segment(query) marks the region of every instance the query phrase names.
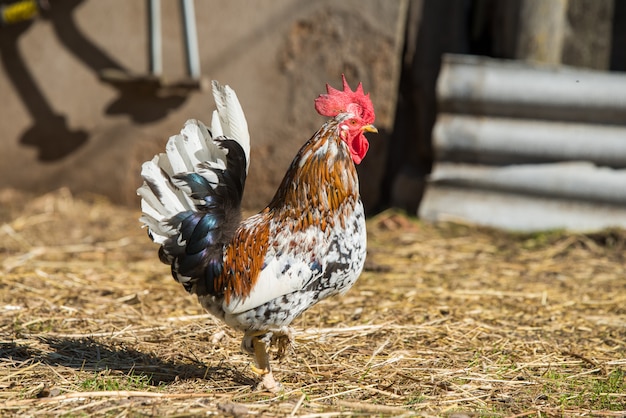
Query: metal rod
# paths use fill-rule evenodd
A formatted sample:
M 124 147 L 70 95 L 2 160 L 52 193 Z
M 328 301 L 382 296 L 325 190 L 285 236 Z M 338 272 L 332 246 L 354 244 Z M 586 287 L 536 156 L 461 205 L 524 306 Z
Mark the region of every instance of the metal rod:
M 162 62 L 162 49 L 161 26 L 161 11 L 160 0 L 148 0 L 149 18 L 149 34 L 150 40 L 149 44 L 150 52 L 150 71 L 152 75 L 159 76 L 162 74 L 163 67 Z
M 185 45 L 187 57 L 187 64 L 189 76 L 194 79 L 199 79 L 201 74 L 200 67 L 198 43 L 195 16 L 194 4 L 193 0 L 181 0 L 183 15 L 183 24 L 185 32 Z

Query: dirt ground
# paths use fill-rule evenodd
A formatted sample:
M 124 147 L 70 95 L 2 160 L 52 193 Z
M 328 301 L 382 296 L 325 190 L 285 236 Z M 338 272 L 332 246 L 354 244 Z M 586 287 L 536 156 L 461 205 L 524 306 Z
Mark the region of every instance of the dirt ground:
M 275 376 L 282 381 L 285 390 L 277 395 L 255 391 L 255 375 L 250 371 L 251 358 L 239 351 L 241 335 L 215 321 L 170 277 L 168 267 L 158 262 L 156 248 L 138 226 L 139 211 L 113 206 L 97 197 L 74 197 L 66 190 L 35 198 L 6 189 L 0 193 L 0 416 L 198 416 L 202 415 L 331 417 L 336 416 L 422 416 L 479 417 L 626 416 L 626 232 L 617 229 L 589 235 L 558 233 L 517 235 L 455 224 L 434 226 L 417 222 L 392 211 L 369 219 L 369 253 L 365 272 L 348 295 L 319 303 L 294 324 L 297 338 L 284 359 L 274 362 Z

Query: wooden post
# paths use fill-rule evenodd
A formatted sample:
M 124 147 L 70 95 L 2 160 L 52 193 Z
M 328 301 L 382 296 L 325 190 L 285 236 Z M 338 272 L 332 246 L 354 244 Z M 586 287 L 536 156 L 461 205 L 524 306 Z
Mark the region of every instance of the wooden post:
M 556 65 L 561 63 L 566 25 L 567 0 L 522 0 L 520 6 L 519 29 L 516 54 L 517 58 L 530 61 Z

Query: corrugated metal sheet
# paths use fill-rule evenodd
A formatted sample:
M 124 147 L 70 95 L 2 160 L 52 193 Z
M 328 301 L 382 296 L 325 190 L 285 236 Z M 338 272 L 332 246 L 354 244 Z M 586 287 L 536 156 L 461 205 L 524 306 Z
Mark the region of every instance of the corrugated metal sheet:
M 474 56 L 454 55 L 445 55 L 437 84 L 437 92 L 440 110 L 445 113 L 473 114 L 495 116 L 511 116 L 517 118 L 543 119 L 578 122 L 626 124 L 626 76 L 618 73 L 611 73 L 568 67 L 557 67 L 534 66 L 518 61 L 507 61 Z
M 450 221 L 483 225 L 523 232 L 562 229 L 577 231 L 589 231 L 598 230 L 611 226 L 626 227 L 626 210 L 614 205 L 593 203 L 577 200 L 566 200 L 512 193 L 504 193 L 499 191 L 470 188 L 450 187 L 438 185 L 428 190 L 428 197 L 420 208 L 420 216 L 425 219 L 436 221 Z
M 492 164 L 519 163 L 537 163 L 584 160 L 616 168 L 626 167 L 626 126 L 595 125 L 578 123 L 554 122 L 536 120 L 441 114 L 438 119 L 433 134 L 434 147 L 439 161 L 470 162 Z
M 573 200 L 584 201 L 592 204 L 599 203 L 626 207 L 626 169 L 617 170 L 604 167 L 599 167 L 589 162 L 561 162 L 563 163 L 545 164 L 511 165 L 500 167 L 467 164 L 439 163 L 430 180 L 438 185 L 472 189 L 497 191 L 522 195 L 549 198 L 557 198 L 561 200 Z
M 418 214 L 427 220 L 457 220 L 510 229 L 528 231 L 551 229 L 590 230 L 614 226 L 626 227 L 626 75 L 568 68 L 555 69 L 531 66 L 524 63 L 454 55 L 445 56 L 437 88 L 441 112 L 433 132 L 433 144 L 437 158 Z

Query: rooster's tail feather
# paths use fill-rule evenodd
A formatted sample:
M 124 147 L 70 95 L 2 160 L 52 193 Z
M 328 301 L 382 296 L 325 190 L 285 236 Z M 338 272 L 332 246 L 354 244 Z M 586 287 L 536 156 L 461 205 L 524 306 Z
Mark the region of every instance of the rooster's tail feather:
M 148 229 L 151 239 L 162 246 L 159 253 L 161 260 L 172 265 L 172 275 L 190 291 L 201 281 L 211 294 L 213 280 L 222 272 L 222 255 L 224 245 L 230 241 L 240 220 L 240 205 L 249 163 L 249 135 L 244 114 L 233 90 L 213 81 L 213 93 L 217 106 L 212 122 L 212 132 L 201 122 L 194 120 L 187 121 L 180 134 L 171 137 L 166 146 L 166 153 L 158 155 L 143 164 L 141 174 L 145 183 L 138 189 L 143 215 L 140 219 Z
M 217 108 L 212 114 L 211 128 L 215 137 L 225 136 L 224 137 L 236 139 L 239 144 L 242 148 L 246 157 L 246 173 L 248 169 L 250 160 L 250 138 L 246 119 L 235 92 L 228 86 L 222 86 L 216 81 L 212 81 L 212 92 Z

